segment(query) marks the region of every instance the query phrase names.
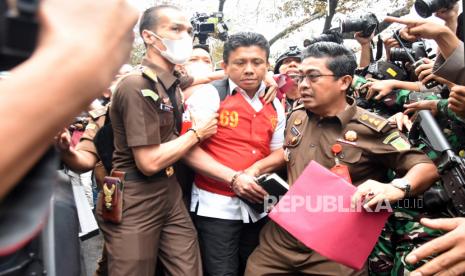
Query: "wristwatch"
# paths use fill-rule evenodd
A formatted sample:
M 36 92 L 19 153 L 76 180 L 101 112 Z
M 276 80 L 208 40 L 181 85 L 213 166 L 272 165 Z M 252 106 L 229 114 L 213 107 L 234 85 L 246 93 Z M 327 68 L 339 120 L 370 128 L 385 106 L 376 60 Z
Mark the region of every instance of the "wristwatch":
M 410 196 L 411 186 L 409 182 L 404 178 L 399 178 L 392 180 L 390 184 L 395 187 L 405 192 L 405 193 L 404 197 L 408 197 Z

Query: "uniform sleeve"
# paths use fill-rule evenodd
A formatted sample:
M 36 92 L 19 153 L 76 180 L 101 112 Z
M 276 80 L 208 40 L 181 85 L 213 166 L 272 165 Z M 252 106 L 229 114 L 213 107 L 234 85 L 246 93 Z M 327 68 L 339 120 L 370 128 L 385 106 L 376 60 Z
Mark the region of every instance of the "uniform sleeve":
M 445 59 L 440 55 L 439 55 L 435 63 L 433 72 L 434 74 L 460 85 L 465 85 L 465 75 L 464 52 L 464 45 L 461 41 L 459 45 L 447 59 Z
M 403 176 L 414 166 L 421 163 L 433 163 L 424 153 L 416 149 L 412 148 L 408 140 L 403 134 L 396 130 L 392 130 L 387 133 L 380 135 L 375 139 L 379 140 L 374 142 L 372 152 L 375 156 L 375 160 L 377 160 L 385 166 L 385 167 L 393 169 L 397 174 Z
M 96 147 L 94 143 L 94 139 L 96 135 L 99 130 L 103 125 L 105 121 L 105 116 L 101 116 L 95 121 L 96 120 L 91 120 L 86 127 L 84 132 L 81 138 L 79 143 L 77 144 L 75 149 L 77 150 L 81 150 L 86 151 L 92 153 L 98 157 L 98 155 Z
M 220 104 L 220 99 L 217 91 L 215 87 L 209 84 L 207 84 L 200 87 L 194 91 L 192 95 L 188 98 L 186 102 L 187 108 L 186 110 L 190 112 L 192 117 L 193 116 L 199 121 L 207 120 L 209 118 L 216 112 L 218 111 Z
M 276 149 L 282 148 L 282 147 L 284 143 L 284 134 L 286 123 L 286 119 L 284 109 L 283 107 L 277 98 L 275 98 L 273 102 L 273 106 L 274 105 L 276 109 L 278 122 L 270 142 L 270 147 L 271 151 L 278 150 Z
M 96 147 L 93 141 L 92 140 L 84 139 L 85 140 L 81 140 L 76 146 L 75 149 L 77 150 L 90 152 L 91 153 L 98 157 L 98 155 Z
M 143 96 L 141 91 L 143 88 L 130 81 L 131 77 L 126 80 L 128 81 L 123 81 L 118 88 L 115 94 L 115 98 L 113 101 L 113 106 L 120 115 L 122 119 L 128 146 L 131 147 L 161 144 L 160 129 L 160 122 L 158 113 L 160 103 L 157 97 Z

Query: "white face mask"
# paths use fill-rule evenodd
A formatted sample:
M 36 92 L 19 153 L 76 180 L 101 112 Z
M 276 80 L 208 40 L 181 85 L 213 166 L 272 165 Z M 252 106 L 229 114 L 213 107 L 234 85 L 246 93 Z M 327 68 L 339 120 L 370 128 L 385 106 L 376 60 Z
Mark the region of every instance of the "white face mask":
M 198 62 L 195 62 L 189 63 L 184 66 L 189 76 L 203 76 L 212 72 L 213 70 L 211 63 L 210 65 L 206 63 L 197 61 Z
M 191 55 L 193 50 L 193 45 L 191 37 L 185 37 L 178 40 L 174 40 L 165 38 L 162 38 L 149 30 L 151 34 L 161 40 L 166 49 L 165 51 L 160 50 L 158 47 L 153 44 L 151 45 L 161 52 L 159 53 L 173 64 L 182 64 L 186 62 Z

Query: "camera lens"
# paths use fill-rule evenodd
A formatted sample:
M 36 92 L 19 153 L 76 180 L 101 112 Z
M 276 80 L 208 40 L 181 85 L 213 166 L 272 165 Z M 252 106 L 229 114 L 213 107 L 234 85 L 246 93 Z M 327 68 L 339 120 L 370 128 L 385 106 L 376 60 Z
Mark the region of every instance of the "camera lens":
M 391 48 L 390 56 L 390 60 L 393 61 L 397 61 L 406 62 L 410 61 L 406 51 L 410 51 L 410 54 L 412 54 L 411 51 L 413 50 L 406 48 L 408 49 L 398 48 Z
M 342 33 L 355 32 L 362 31 L 364 28 L 364 20 L 362 19 L 349 20 L 351 19 L 347 20 L 344 20 L 340 22 L 340 32 Z
M 340 28 L 339 32 L 341 33 L 358 32 L 362 32 L 362 36 L 364 37 L 368 37 L 373 33 L 376 28 L 378 24 L 378 21 L 375 15 L 371 13 L 359 18 L 351 18 L 344 20 L 340 21 Z
M 418 14 L 422 17 L 425 18 L 429 17 L 435 12 L 442 8 L 446 8 L 447 4 L 440 0 L 416 0 L 415 3 L 415 9 Z

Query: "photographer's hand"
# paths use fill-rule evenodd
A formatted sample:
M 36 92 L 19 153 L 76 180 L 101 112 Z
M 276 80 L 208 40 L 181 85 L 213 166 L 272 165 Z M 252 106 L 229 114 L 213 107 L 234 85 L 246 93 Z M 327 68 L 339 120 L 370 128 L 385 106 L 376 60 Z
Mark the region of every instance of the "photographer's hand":
M 398 41 L 394 38 L 393 37 L 389 37 L 389 38 L 383 40 L 384 48 L 385 46 L 386 56 L 387 60 L 390 60 L 390 56 L 391 50 L 392 48 L 396 48 L 400 47 L 400 45 Z
M 360 89 L 364 89 L 367 88 L 368 92 L 366 98 L 368 100 L 374 97 L 375 100 L 380 100 L 387 95 L 392 92 L 392 91 L 395 87 L 395 80 L 380 80 L 368 79 L 368 80 L 372 81 L 367 83 L 360 87 Z
M 405 111 L 404 109 L 404 114 L 407 114 L 415 112 L 421 110 L 430 110 L 434 116 L 438 113 L 437 103 L 438 105 L 439 100 L 424 100 L 422 101 L 416 102 L 404 105 Z
M 418 19 L 414 19 L 400 18 L 388 16 L 384 20 L 385 22 L 405 24 L 406 26 L 401 32 L 401 36 L 405 39 L 412 41 L 416 41 L 420 38 L 434 39 L 440 48 L 441 54 L 446 60 L 458 46 L 460 42 L 454 33 L 447 27 L 430 21 Z
M 99 92 L 107 87 L 117 72 L 119 68 L 128 58 L 134 36 L 132 29 L 136 22 L 138 17 L 136 10 L 125 0 L 101 0 L 97 1 L 87 0 L 73 1 L 45 0 L 40 2 L 40 7 L 38 16 L 41 27 L 38 46 L 38 51 L 58 48 L 74 49 L 69 61 L 75 60 L 76 65 L 90 63 L 86 66 L 96 65 L 99 73 L 93 76 L 96 80 L 93 85 L 99 85 Z
M 423 58 L 423 64 L 415 68 L 415 74 L 419 77 L 417 78 L 421 81 L 427 76 L 431 74 L 433 70 L 434 64 L 431 60 L 427 58 Z
M 451 91 L 448 100 L 448 108 L 455 113 L 460 117 L 465 120 L 465 86 L 462 86 L 456 85 L 451 88 Z
M 4 128 L 0 140 L 2 156 L 0 160 L 0 176 L 2 180 L 0 187 L 0 200 L 19 181 L 42 155 L 50 145 L 50 141 L 63 126 L 69 123 L 70 119 L 88 106 L 92 100 L 100 95 L 102 91 L 108 87 L 119 68 L 128 57 L 132 45 L 133 29 L 139 14 L 124 0 L 82 0 L 78 1 L 44 0 L 39 2 L 38 19 L 41 26 L 37 48 L 29 60 L 13 69 L 11 78 L 0 81 L 0 108 L 5 116 L 0 116 L 0 123 Z M 52 75 L 54 80 L 50 81 Z
M 400 132 L 401 131 L 404 129 L 404 126 L 409 132 L 413 124 L 410 120 L 408 116 L 401 112 L 398 112 L 387 119 L 388 121 L 391 126 L 396 126 Z
M 354 37 L 361 46 L 361 54 L 360 58 L 359 67 L 365 67 L 369 65 L 371 60 L 371 47 L 370 43 L 374 36 L 374 32 L 368 37 L 362 37 L 362 32 L 356 32 L 354 36 Z
M 454 86 L 455 84 L 445 79 L 434 74 L 430 73 L 430 74 L 423 77 L 421 81 L 423 85 L 425 85 L 430 81 L 434 79 L 436 81 L 442 84 L 444 84 L 450 88 Z
M 421 218 L 421 223 L 428 228 L 440 230 L 449 232 L 424 244 L 420 247 L 412 251 L 405 259 L 409 264 L 415 264 L 419 261 L 430 256 L 434 256 L 434 258 L 416 270 L 410 273 L 411 276 L 440 275 L 463 275 L 465 271 L 465 218 L 458 217 L 456 218 L 431 219 Z

